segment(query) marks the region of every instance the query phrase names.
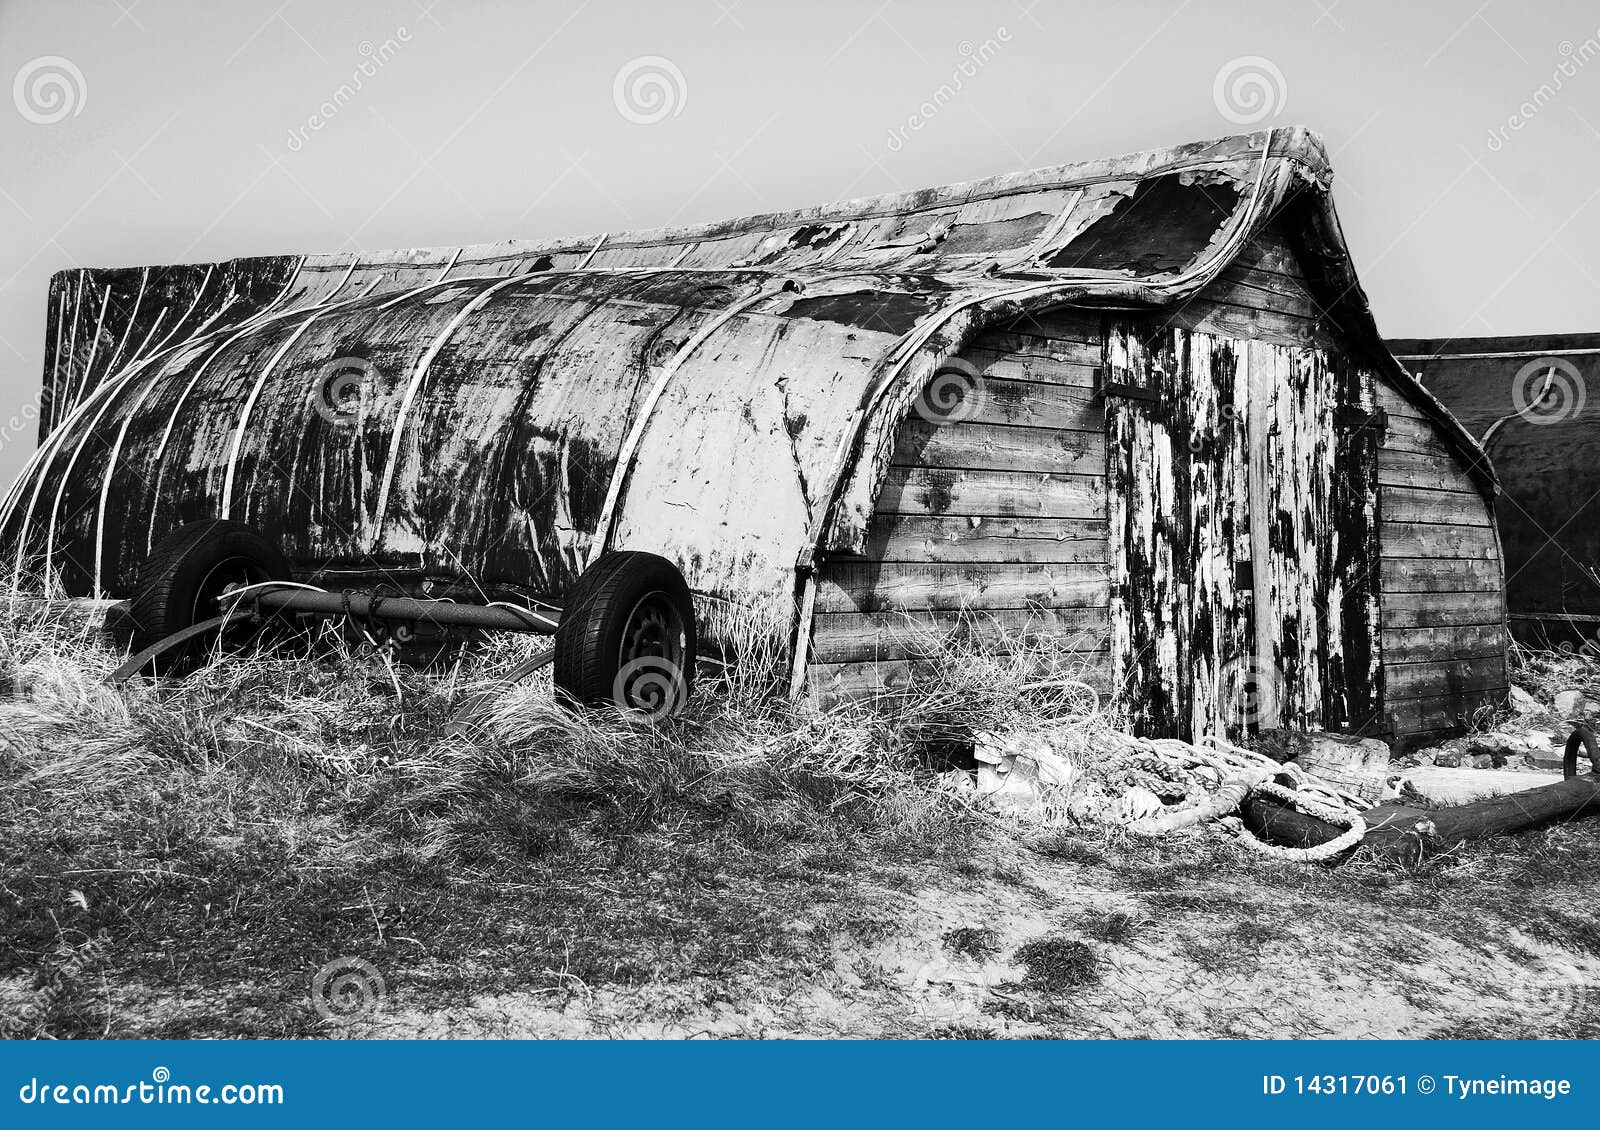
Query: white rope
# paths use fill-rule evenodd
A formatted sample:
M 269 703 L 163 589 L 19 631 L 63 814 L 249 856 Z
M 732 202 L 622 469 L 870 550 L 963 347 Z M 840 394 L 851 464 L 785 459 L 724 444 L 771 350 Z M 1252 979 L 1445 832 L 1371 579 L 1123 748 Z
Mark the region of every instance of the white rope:
M 1241 825 L 1238 831 L 1238 841 L 1253 851 L 1276 859 L 1300 862 L 1318 862 L 1335 857 L 1359 844 L 1368 828 L 1358 812 L 1344 804 L 1329 804 L 1313 799 L 1312 790 L 1290 789 L 1271 782 L 1264 782 L 1255 786 L 1255 791 L 1277 799 L 1318 820 L 1346 827 L 1348 831 L 1325 843 L 1305 848 L 1296 848 L 1271 844 L 1259 839 Z
M 1222 783 L 1201 802 L 1174 808 L 1124 824 L 1129 834 L 1153 838 L 1225 817 L 1239 808 L 1250 795 L 1258 793 L 1273 797 L 1316 819 L 1346 828 L 1345 832 L 1329 842 L 1302 849 L 1266 843 L 1241 826 L 1236 832 L 1241 845 L 1267 857 L 1296 862 L 1319 862 L 1339 856 L 1359 844 L 1367 831 L 1360 813 L 1366 802 L 1313 779 L 1295 763 L 1282 764 L 1213 735 L 1202 739 L 1210 748 L 1174 739 L 1134 739 L 1129 743 L 1136 751 L 1150 756 L 1196 784 L 1192 770 L 1203 766 L 1219 774 Z M 1294 783 L 1294 789 L 1277 784 L 1274 778 L 1287 775 Z

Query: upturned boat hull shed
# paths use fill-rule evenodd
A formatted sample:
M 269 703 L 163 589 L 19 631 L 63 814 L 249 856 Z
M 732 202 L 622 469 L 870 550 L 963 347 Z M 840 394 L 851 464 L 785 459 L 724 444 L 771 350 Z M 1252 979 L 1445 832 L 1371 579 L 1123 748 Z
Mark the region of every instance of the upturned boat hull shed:
M 1285 129 L 927 190 L 684 229 L 405 253 L 252 258 L 211 265 L 61 272 L 51 283 L 41 448 L 9 495 L 0 529 L 11 564 L 81 594 L 125 595 L 142 554 L 172 527 L 211 515 L 248 522 L 276 540 L 305 577 L 446 591 L 456 586 L 556 598 L 603 548 L 644 548 L 674 559 L 703 603 L 711 639 L 733 622 L 762 625 L 794 647 L 796 682 L 823 697 L 903 684 L 932 635 L 957 630 L 1002 649 L 1042 635 L 1076 644 L 1087 669 L 1120 688 L 1145 733 L 1183 735 L 1275 725 L 1357 729 L 1411 738 L 1452 728 L 1505 693 L 1501 568 L 1489 512 L 1496 484 L 1476 442 L 1384 349 L 1331 207 L 1328 157 L 1314 133 Z M 1440 557 L 1440 538 L 1471 537 L 1474 558 Z
M 1496 524 L 1505 556 L 1510 634 L 1533 646 L 1579 645 L 1593 653 L 1600 644 L 1600 472 L 1593 457 L 1600 434 L 1600 416 L 1590 394 L 1600 392 L 1600 333 L 1390 340 L 1387 344 L 1403 364 L 1474 433 L 1492 460 L 1504 489 L 1496 504 Z M 1440 552 L 1452 556 L 1484 556 L 1488 541 L 1480 535 Z

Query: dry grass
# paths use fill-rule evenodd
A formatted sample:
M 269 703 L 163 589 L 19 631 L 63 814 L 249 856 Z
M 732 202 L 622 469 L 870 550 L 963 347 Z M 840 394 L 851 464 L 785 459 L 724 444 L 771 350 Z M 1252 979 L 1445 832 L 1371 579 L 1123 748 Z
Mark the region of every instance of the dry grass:
M 181 993 L 248 968 L 263 974 L 208 1018 L 120 1015 L 113 1001 L 74 1016 L 59 1003 L 32 1021 L 37 1034 L 302 1034 L 318 1027 L 305 999 L 305 972 L 342 953 L 387 950 L 390 963 L 433 969 L 416 987 L 445 1001 L 484 988 L 482 971 L 437 968 L 431 956 L 458 946 L 519 955 L 529 973 L 511 983 L 568 991 L 574 984 L 629 982 L 705 967 L 728 969 L 781 958 L 804 973 L 806 940 L 785 925 L 797 916 L 848 900 L 853 871 L 968 855 L 994 822 L 933 786 L 934 772 L 970 729 L 1049 707 L 1065 692 L 1057 678 L 1026 682 L 976 653 L 951 652 L 945 676 L 921 693 L 821 711 L 785 700 L 781 657 L 752 626 L 741 664 L 705 663 L 688 711 L 655 727 L 618 713 L 573 711 L 554 701 L 548 672 L 511 688 L 500 677 L 538 643 L 504 636 L 462 654 L 449 669 L 418 673 L 331 634 L 306 647 L 214 657 L 184 679 L 112 689 L 105 679 L 122 657 L 61 603 L 17 600 L 0 631 L 0 669 L 12 677 L 0 711 L 0 856 L 11 896 L 0 909 L 1 973 L 23 997 L 44 991 L 62 949 L 105 942 L 118 980 Z M 498 694 L 496 710 L 467 733 L 451 725 L 455 703 Z M 490 983 L 510 973 L 497 959 Z
M 554 704 L 547 675 L 507 691 L 498 681 L 530 645 L 510 637 L 488 642 L 441 671 L 416 672 L 331 637 L 304 651 L 217 657 L 183 680 L 111 690 L 104 679 L 121 657 L 59 605 L 19 600 L 0 626 L 0 671 L 10 676 L 0 710 L 0 1018 L 6 1034 L 34 1036 L 308 1036 L 336 1031 L 311 1008 L 310 975 L 331 958 L 357 954 L 379 966 L 413 1030 L 443 1035 L 428 1018 L 537 1007 L 581 1034 L 698 1031 L 895 1035 L 1108 1034 L 1124 983 L 1149 989 L 1145 961 L 1240 997 L 1240 983 L 1277 958 L 1391 976 L 1423 1001 L 1428 947 L 1507 955 L 1520 946 L 1593 959 L 1598 943 L 1581 878 L 1600 862 L 1600 838 L 1579 825 L 1455 855 L 1414 874 L 1362 863 L 1333 870 L 1263 862 L 1204 832 L 1150 843 L 1104 829 L 1028 829 L 937 788 L 937 774 L 975 730 L 1042 727 L 1086 769 L 1116 715 L 1081 684 L 1069 646 L 996 659 L 941 640 L 936 673 L 914 690 L 820 712 L 786 702 L 778 654 L 752 626 L 741 665 L 704 664 L 688 713 L 656 727 Z M 1027 969 L 1001 1000 L 938 1024 L 909 986 L 930 955 Z M 1179 1003 L 1172 1021 L 1189 1034 L 1271 1034 Z M 455 703 L 498 689 L 505 695 L 483 726 L 463 735 L 450 725 Z M 1375 941 L 1361 922 L 1377 910 L 1387 925 Z M 737 639 L 741 622 L 725 610 L 724 633 Z M 824 1012 L 800 1003 L 825 990 Z

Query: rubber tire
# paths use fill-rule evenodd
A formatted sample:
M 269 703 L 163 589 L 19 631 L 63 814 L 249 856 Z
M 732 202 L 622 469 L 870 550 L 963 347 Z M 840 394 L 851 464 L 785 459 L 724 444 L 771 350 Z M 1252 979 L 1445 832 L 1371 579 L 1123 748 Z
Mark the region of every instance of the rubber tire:
M 214 614 L 197 615 L 195 606 L 200 586 L 216 567 L 238 560 L 265 580 L 291 580 L 292 572 L 283 552 L 253 528 L 243 523 L 219 519 L 208 519 L 187 524 L 167 533 L 155 546 L 139 568 L 136 588 L 128 606 L 132 650 L 137 651 Z M 163 666 L 171 668 L 173 660 L 165 660 Z
M 614 686 L 621 669 L 620 652 L 628 619 L 641 598 L 656 590 L 665 594 L 683 624 L 684 648 L 680 674 L 685 701 L 691 691 L 698 644 L 691 592 L 678 568 L 664 557 L 640 551 L 608 551 L 578 577 L 563 605 L 555 638 L 554 683 L 568 699 L 581 705 L 596 706 L 612 703 Z

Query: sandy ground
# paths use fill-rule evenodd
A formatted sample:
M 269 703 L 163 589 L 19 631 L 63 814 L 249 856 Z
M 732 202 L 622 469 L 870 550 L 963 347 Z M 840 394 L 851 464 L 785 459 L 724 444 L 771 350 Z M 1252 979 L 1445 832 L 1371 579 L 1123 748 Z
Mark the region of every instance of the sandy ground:
M 465 1007 L 409 1008 L 403 985 L 391 992 L 382 1009 L 340 1029 L 345 1036 L 493 1038 L 1028 1038 L 1405 1038 L 1578 1034 L 1600 1020 L 1600 955 L 1542 942 L 1504 922 L 1482 921 L 1478 939 L 1457 937 L 1463 924 L 1422 897 L 1415 908 L 1356 918 L 1360 906 L 1316 891 L 1318 874 L 1294 863 L 1266 865 L 1285 874 L 1290 890 L 1224 878 L 1136 892 L 1087 866 L 1034 858 L 1023 879 L 955 876 L 872 892 L 882 938 L 838 937 L 832 966 L 805 980 L 747 974 L 725 981 L 708 978 L 624 988 L 571 983 L 537 991 L 478 997 Z M 1093 923 L 1122 912 L 1135 922 L 1131 940 L 1092 944 L 1099 966 L 1093 983 L 1040 988 L 1014 955 L 1025 943 L 1062 934 L 1064 923 Z M 961 927 L 993 930 L 994 955 L 985 960 L 953 951 L 946 937 Z M 822 925 L 799 917 L 789 927 L 799 934 Z

